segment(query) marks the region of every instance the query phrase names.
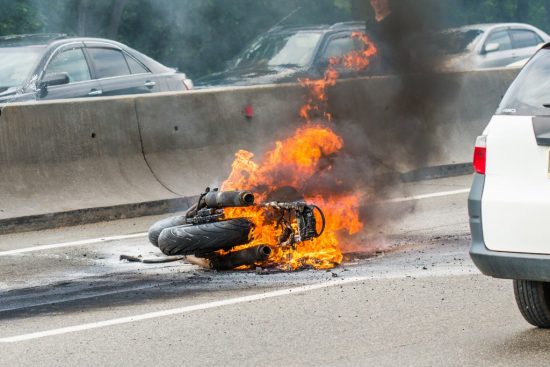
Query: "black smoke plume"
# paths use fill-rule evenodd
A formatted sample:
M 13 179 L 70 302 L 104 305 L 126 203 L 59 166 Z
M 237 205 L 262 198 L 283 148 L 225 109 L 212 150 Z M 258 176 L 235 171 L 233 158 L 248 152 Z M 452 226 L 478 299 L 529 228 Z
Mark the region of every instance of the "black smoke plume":
M 445 10 L 437 0 L 392 0 L 391 4 L 392 14 L 380 24 L 375 20 L 373 11 L 366 12 L 367 33 L 373 38 L 379 49 L 379 55 L 371 70 L 371 74 L 378 74 L 367 84 L 351 80 L 342 82 L 346 87 L 335 86 L 329 93 L 329 104 L 335 119 L 337 132 L 345 139 L 344 155 L 333 160 L 334 172 L 338 172 L 339 178 L 346 188 L 363 186 L 370 189 L 370 197 L 365 203 L 361 216 L 369 231 L 414 209 L 413 203 L 408 209 L 389 210 L 387 206 L 373 206 L 372 201 L 384 199 L 388 194 L 403 195 L 402 184 L 407 172 L 422 176 L 422 168 L 437 162 L 443 143 L 437 133 L 439 127 L 444 121 L 439 120 L 442 108 L 454 100 L 459 89 L 455 80 L 440 72 L 443 63 L 442 54 L 434 45 L 434 35 L 444 28 Z
M 373 175 L 373 169 L 396 173 L 427 166 L 438 156 L 442 142 L 435 134 L 440 124 L 437 117 L 443 107 L 454 99 L 458 88 L 443 74 L 438 71 L 442 69 L 442 54 L 435 46 L 436 35 L 444 26 L 445 13 L 440 1 L 432 0 L 392 0 L 391 5 L 391 14 L 381 22 L 377 22 L 372 11 L 365 12 L 367 32 L 378 46 L 379 52 L 370 72 L 382 77 L 373 79 L 367 88 L 355 81 L 345 81 L 353 87 L 342 88 L 336 87 L 330 91 L 329 103 L 336 121 L 338 131 L 345 138 L 347 154 L 360 160 L 350 171 L 355 173 L 362 170 L 369 183 L 383 187 L 399 179 L 398 175 Z

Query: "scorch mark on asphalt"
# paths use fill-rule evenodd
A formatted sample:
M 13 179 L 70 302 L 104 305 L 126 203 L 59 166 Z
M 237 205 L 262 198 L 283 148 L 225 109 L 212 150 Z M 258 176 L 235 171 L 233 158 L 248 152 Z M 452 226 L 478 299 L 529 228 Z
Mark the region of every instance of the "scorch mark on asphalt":
M 77 241 L 54 244 L 35 246 L 0 252 L 0 257 L 4 256 L 8 256 L 31 252 L 70 247 L 76 247 L 86 245 L 116 241 L 135 238 L 146 237 L 148 233 L 138 233 L 134 234 L 122 235 L 98 238 Z M 398 203 L 436 198 L 449 196 L 453 196 L 468 193 L 469 189 L 458 190 L 441 192 L 405 197 L 384 200 L 377 203 Z
M 210 302 L 206 303 L 153 312 L 131 316 L 83 324 L 37 332 L 32 333 L 0 338 L 0 343 L 14 343 L 71 333 L 119 325 L 159 318 L 192 312 L 200 310 L 205 310 L 244 303 L 303 293 L 316 290 L 349 284 L 379 279 L 404 278 L 413 277 L 418 278 L 444 276 L 457 276 L 471 274 L 476 270 L 468 267 L 464 268 L 445 267 L 428 271 L 415 271 L 391 274 L 344 278 L 337 280 L 330 280 L 325 282 L 286 289 Z
M 242 303 L 249 302 L 293 294 L 340 285 L 363 281 L 369 279 L 366 277 L 357 277 L 304 286 L 295 288 L 279 290 L 265 293 L 246 296 L 188 306 L 126 317 L 84 324 L 61 328 L 10 337 L 0 338 L 0 343 L 11 343 L 76 332 L 129 323 L 163 317 L 186 313 Z

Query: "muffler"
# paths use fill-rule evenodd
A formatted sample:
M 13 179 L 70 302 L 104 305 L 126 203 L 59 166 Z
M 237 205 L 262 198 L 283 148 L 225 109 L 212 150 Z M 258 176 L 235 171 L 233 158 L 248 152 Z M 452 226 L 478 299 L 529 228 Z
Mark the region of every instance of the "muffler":
M 229 254 L 210 258 L 210 268 L 217 270 L 231 270 L 243 266 L 247 266 L 255 264 L 255 263 L 264 261 L 268 259 L 272 251 L 270 247 L 266 245 L 261 245 L 229 253 Z

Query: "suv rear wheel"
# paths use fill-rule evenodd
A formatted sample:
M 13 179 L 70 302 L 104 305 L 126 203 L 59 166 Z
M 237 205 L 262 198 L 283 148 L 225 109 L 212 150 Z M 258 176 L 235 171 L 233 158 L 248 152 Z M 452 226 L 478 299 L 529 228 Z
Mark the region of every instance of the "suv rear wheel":
M 514 280 L 514 292 L 517 304 L 524 318 L 531 324 L 540 328 L 550 328 L 550 283 L 534 281 Z

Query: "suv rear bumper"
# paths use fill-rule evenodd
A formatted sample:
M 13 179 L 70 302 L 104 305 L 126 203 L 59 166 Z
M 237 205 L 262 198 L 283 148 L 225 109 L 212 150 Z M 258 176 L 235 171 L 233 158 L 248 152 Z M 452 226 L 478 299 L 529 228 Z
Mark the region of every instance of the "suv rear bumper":
M 472 242 L 470 250 L 470 255 L 474 263 L 483 274 L 497 278 L 538 281 L 550 282 L 550 255 L 528 254 L 492 251 L 487 248 L 484 242 L 482 224 L 481 202 L 486 176 L 475 174 L 468 202 L 468 207 L 470 219 L 470 226 L 472 237 Z

